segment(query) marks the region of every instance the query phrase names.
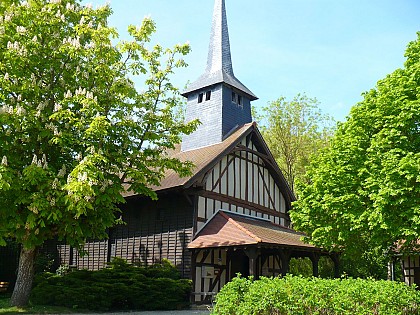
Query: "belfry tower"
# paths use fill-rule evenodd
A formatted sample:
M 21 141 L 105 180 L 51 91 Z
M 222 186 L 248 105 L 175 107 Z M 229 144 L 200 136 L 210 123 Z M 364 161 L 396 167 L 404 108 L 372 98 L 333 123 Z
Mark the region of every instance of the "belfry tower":
M 232 64 L 228 29 L 225 5 L 225 0 L 216 0 L 215 2 L 206 71 L 181 94 L 187 98 L 186 121 L 190 121 L 194 119 L 199 119 L 201 124 L 195 132 L 183 138 L 181 149 L 183 151 L 187 151 L 211 145 L 222 142 L 228 135 L 238 127 L 248 123 L 252 122 L 250 102 L 258 98 L 235 77 Z

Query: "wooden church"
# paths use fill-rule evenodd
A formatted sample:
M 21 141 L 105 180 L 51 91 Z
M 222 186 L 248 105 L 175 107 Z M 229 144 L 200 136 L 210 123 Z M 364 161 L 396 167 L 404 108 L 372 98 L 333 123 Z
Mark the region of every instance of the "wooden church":
M 125 197 L 127 202 L 122 208 L 122 217 L 126 224 L 109 229 L 109 240 L 87 243 L 85 248 L 89 255 L 81 257 L 75 249 L 63 244 L 53 245 L 48 252 L 55 252 L 58 264 L 67 264 L 79 268 L 100 269 L 115 257 L 125 258 L 129 263 L 152 264 L 168 259 L 180 269 L 182 276 L 193 280 L 193 302 L 205 302 L 238 273 L 244 276 L 274 276 L 287 273 L 291 257 L 308 257 L 312 260 L 314 274 L 317 275 L 318 261 L 321 255 L 328 255 L 320 249 L 301 241 L 302 235 L 293 230 L 288 213 L 295 198 L 284 178 L 251 116 L 251 102 L 258 98 L 236 78 L 233 71 L 225 6 L 225 0 L 215 0 L 213 19 L 207 66 L 204 73 L 181 94 L 187 98 L 186 120 L 199 119 L 202 123 L 194 133 L 183 138 L 182 144 L 169 154 L 182 160 L 192 161 L 195 166 L 192 176 L 183 179 L 169 170 L 159 187 L 155 187 L 159 200 L 154 201 L 139 195 L 127 193 Z

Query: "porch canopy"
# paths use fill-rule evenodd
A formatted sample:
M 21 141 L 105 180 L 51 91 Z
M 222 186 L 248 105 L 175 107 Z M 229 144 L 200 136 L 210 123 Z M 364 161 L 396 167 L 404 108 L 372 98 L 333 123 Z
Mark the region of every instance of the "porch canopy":
M 248 216 L 223 210 L 219 210 L 202 228 L 196 235 L 193 240 L 187 247 L 191 249 L 210 248 L 255 245 L 259 247 L 268 247 L 279 246 L 312 251 L 321 252 L 321 249 L 306 243 L 300 239 L 305 235 L 291 229 L 277 225 L 266 219 Z
M 187 247 L 195 252 L 202 249 L 212 249 L 223 248 L 237 250 L 244 250 L 249 259 L 250 275 L 260 276 L 259 275 L 255 265 L 258 257 L 269 255 L 276 253 L 281 257 L 283 267 L 282 274 L 288 273 L 290 259 L 294 257 L 306 257 L 310 258 L 313 264 L 313 272 L 316 277 L 318 274 L 318 262 L 321 255 L 330 256 L 334 262 L 334 257 L 330 253 L 326 252 L 321 249 L 310 244 L 305 243 L 302 239 L 305 235 L 288 228 L 273 223 L 267 219 L 244 215 L 223 210 L 218 210 L 197 233 L 193 240 Z

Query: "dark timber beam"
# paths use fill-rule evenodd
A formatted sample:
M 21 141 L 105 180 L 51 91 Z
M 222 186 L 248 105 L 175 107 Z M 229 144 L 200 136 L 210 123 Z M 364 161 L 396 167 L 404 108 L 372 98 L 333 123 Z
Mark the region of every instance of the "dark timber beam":
M 254 279 L 258 279 L 259 276 L 257 270 L 257 259 L 259 255 L 259 251 L 257 248 L 253 247 L 252 248 L 248 248 L 244 250 L 244 251 L 247 256 L 249 260 L 249 275 L 254 277 Z

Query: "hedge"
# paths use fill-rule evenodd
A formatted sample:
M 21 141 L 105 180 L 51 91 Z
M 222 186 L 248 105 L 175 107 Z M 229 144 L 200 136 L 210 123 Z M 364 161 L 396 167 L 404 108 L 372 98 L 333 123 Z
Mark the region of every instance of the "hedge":
M 212 314 L 219 315 L 251 314 L 266 315 L 270 314 L 283 315 L 310 315 L 314 314 L 321 315 L 397 315 L 420 314 L 420 294 L 414 287 L 410 287 L 400 282 L 353 279 L 327 279 L 295 277 L 289 275 L 283 278 L 262 278 L 256 281 L 244 278 L 237 278 L 225 285 L 217 296 L 215 306 Z
M 36 276 L 31 295 L 31 303 L 37 305 L 49 305 L 100 311 L 119 310 L 167 310 L 180 309 L 188 307 L 192 284 L 190 280 L 180 279 L 179 271 L 167 262 L 149 267 L 137 267 L 118 260 L 108 268 L 96 271 L 80 270 L 75 270 L 63 275 L 59 275 L 46 272 Z

